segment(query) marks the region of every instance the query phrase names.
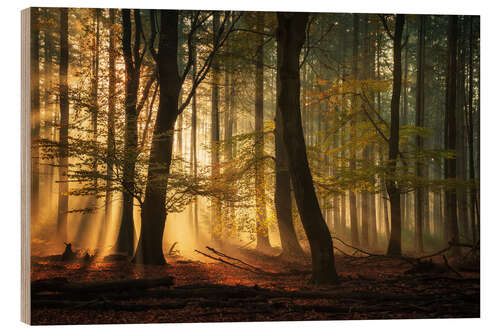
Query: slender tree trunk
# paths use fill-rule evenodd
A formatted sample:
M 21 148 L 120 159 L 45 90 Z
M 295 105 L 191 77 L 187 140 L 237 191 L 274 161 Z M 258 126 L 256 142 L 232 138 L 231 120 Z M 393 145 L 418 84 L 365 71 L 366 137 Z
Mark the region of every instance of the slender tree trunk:
M 255 140 L 255 155 L 256 160 L 255 169 L 255 191 L 256 213 L 256 220 L 257 250 L 265 251 L 270 248 L 268 224 L 267 224 L 266 201 L 264 169 L 263 157 L 264 155 L 264 134 L 263 130 L 264 122 L 264 65 L 263 61 L 264 57 L 263 49 L 264 39 L 262 34 L 264 22 L 264 16 L 263 12 L 257 12 L 257 30 L 259 33 L 257 39 L 256 66 L 255 71 L 256 75 L 255 80 L 255 131 L 256 135 Z
M 191 158 L 193 176 L 196 183 L 197 180 L 198 165 L 197 156 L 197 131 L 198 127 L 197 122 L 197 94 L 196 89 L 193 93 L 192 100 L 191 134 Z M 198 197 L 196 196 L 193 202 L 193 228 L 196 241 L 200 240 L 199 239 L 199 234 L 198 211 Z M 197 54 L 196 47 L 195 45 L 193 56 L 193 71 L 192 82 L 193 86 L 195 85 L 197 69 Z
M 140 35 L 139 30 L 141 25 L 140 14 L 139 10 L 134 10 L 135 36 L 135 42 L 132 51 L 132 36 L 131 17 L 129 9 L 122 9 L 122 16 L 123 36 L 122 43 L 122 47 L 125 63 L 126 76 L 125 83 L 125 127 L 124 150 L 123 183 L 123 194 L 122 217 L 117 240 L 115 246 L 115 251 L 125 253 L 132 257 L 134 249 L 134 241 L 135 233 L 133 212 L 134 208 L 135 174 L 136 161 L 138 153 L 137 112 L 136 106 L 140 72 L 140 60 L 139 53 Z
M 393 70 L 393 81 L 391 105 L 391 123 L 389 145 L 389 160 L 387 164 L 389 172 L 392 177 L 396 174 L 397 163 L 397 159 L 399 151 L 399 108 L 401 89 L 401 46 L 402 34 L 405 21 L 405 16 L 399 13 L 396 17 L 396 25 L 394 34 L 393 57 L 394 61 Z M 386 180 L 386 185 L 391 207 L 391 231 L 387 253 L 389 255 L 401 255 L 401 237 L 402 231 L 400 191 L 394 178 L 388 177 Z
M 299 58 L 301 49 L 305 39 L 305 30 L 309 14 L 301 13 L 278 13 L 277 44 L 278 73 L 280 81 L 277 97 L 279 111 L 277 121 L 283 129 L 283 140 L 287 143 L 286 148 L 288 169 L 289 169 L 293 185 L 295 198 L 299 212 L 311 249 L 313 272 L 311 281 L 322 284 L 336 283 L 338 279 L 335 266 L 332 240 L 327 226 L 322 215 L 315 192 L 311 174 L 308 163 L 300 113 L 300 89 Z
M 234 115 L 234 81 L 232 72 L 233 70 L 233 64 L 231 59 L 225 61 L 224 71 L 225 75 L 225 91 L 224 95 L 225 99 L 224 136 L 225 163 L 230 163 L 233 159 L 234 144 L 233 139 Z M 225 236 L 230 238 L 236 236 L 237 232 L 237 226 L 235 222 L 235 210 L 233 202 L 229 202 L 227 212 L 225 215 L 226 220 L 225 223 Z M 228 52 L 232 52 L 229 49 Z
M 405 126 L 408 125 L 408 42 L 406 42 L 404 57 L 404 68 L 403 89 L 403 93 L 402 100 L 403 98 L 402 109 L 401 126 Z M 407 228 L 409 228 L 410 224 L 409 216 L 410 217 L 408 206 L 410 199 L 409 193 L 406 192 L 401 195 L 402 222 L 402 224 L 406 224 Z M 408 30 L 409 22 L 407 22 L 405 28 L 405 36 L 408 41 Z M 408 167 L 404 165 L 404 173 L 407 174 L 408 172 Z M 406 150 L 406 145 L 404 145 L 403 150 Z
M 60 159 L 59 174 L 59 188 L 58 207 L 57 230 L 58 238 L 65 242 L 68 238 L 67 232 L 68 212 L 68 199 L 69 201 L 67 176 L 68 170 L 68 136 L 69 114 L 68 72 L 68 60 L 69 56 L 68 49 L 68 8 L 60 8 L 60 51 L 59 86 L 60 111 L 59 150 Z
M 44 36 L 44 115 L 45 113 L 44 120 L 46 125 L 48 120 L 52 121 L 51 117 L 53 112 L 52 107 L 52 99 L 51 97 L 53 85 L 52 77 L 53 73 L 52 55 L 53 51 L 53 39 L 51 29 L 46 29 Z M 52 166 L 45 167 L 47 175 L 47 186 L 46 190 L 48 194 L 47 206 L 52 209 L 53 205 L 53 197 L 54 171 Z M 54 124 L 50 124 L 49 126 L 45 125 L 45 139 L 52 140 L 51 134 Z M 46 15 L 49 16 L 50 11 L 46 11 Z
M 351 242 L 353 246 L 359 246 L 359 240 L 357 208 L 356 194 L 353 190 L 349 190 L 350 225 L 351 237 Z M 352 74 L 353 80 L 358 80 L 358 55 L 359 33 L 359 14 L 353 14 L 353 65 Z M 350 133 L 351 141 L 356 140 L 356 120 L 357 116 L 353 114 L 358 112 L 357 108 L 358 106 L 357 99 L 354 95 L 353 99 L 351 111 L 353 115 L 350 126 Z M 354 147 L 350 149 L 350 154 L 349 167 L 352 173 L 356 170 L 356 148 Z
M 456 82 L 457 60 L 457 16 L 451 15 L 448 19 L 448 61 L 446 85 L 446 103 L 445 126 L 445 149 L 456 151 L 456 139 L 457 134 L 456 129 Z M 447 242 L 458 241 L 457 203 L 456 187 L 452 189 L 446 189 L 445 194 L 445 233 Z M 445 158 L 445 179 L 455 179 L 457 175 L 456 162 L 456 158 Z M 456 246 L 453 255 L 458 254 Z
M 211 153 L 212 175 L 213 182 L 217 182 L 220 176 L 220 154 L 219 150 L 220 138 L 219 92 L 219 66 L 218 59 L 214 59 L 212 70 L 212 82 L 211 121 Z M 218 198 L 214 198 L 212 205 L 213 205 L 211 215 L 211 229 L 212 239 L 217 242 L 221 239 L 223 225 L 221 220 L 222 212 L 221 202 Z M 213 17 L 213 38 L 214 46 L 216 43 L 216 35 L 220 25 L 220 15 L 218 11 L 215 11 Z
M 162 246 L 164 230 L 167 215 L 165 204 L 168 181 L 166 177 L 169 173 L 172 159 L 173 141 L 173 133 L 178 113 L 178 103 L 181 84 L 178 72 L 178 10 L 161 10 L 161 26 L 158 57 L 160 91 L 159 96 L 159 107 L 153 135 L 153 139 L 149 161 L 145 196 L 141 211 L 141 228 L 139 240 L 133 262 L 143 264 L 161 265 L 165 263 Z M 154 165 L 161 165 L 161 168 L 153 168 Z
M 110 221 L 112 221 L 112 203 L 113 193 L 111 189 L 112 183 L 114 162 L 115 158 L 115 105 L 116 83 L 115 52 L 115 37 L 112 29 L 115 23 L 115 9 L 109 9 L 109 26 L 110 32 L 109 36 L 108 57 L 108 103 L 107 126 L 107 136 L 106 140 L 107 144 L 106 159 L 106 183 L 105 206 L 105 210 L 103 227 L 101 230 L 99 244 L 101 248 L 104 244 L 108 230 Z
M 423 128 L 424 126 L 424 115 L 425 105 L 424 92 L 425 80 L 424 76 L 425 58 L 425 15 L 421 15 L 419 18 L 419 22 L 417 48 L 417 71 L 416 94 L 416 113 L 415 126 Z M 424 196 L 427 190 L 422 184 L 416 188 L 415 207 L 415 251 L 418 253 L 422 253 L 424 249 L 423 244 L 424 205 Z M 418 179 L 423 179 L 424 174 L 423 169 L 424 168 L 421 155 L 423 150 L 424 145 L 423 136 L 418 135 L 416 138 L 416 152 L 417 156 L 416 163 L 416 174 Z
M 474 75 L 474 62 L 473 58 L 474 52 L 473 20 L 470 16 L 469 45 L 469 61 L 468 68 L 469 66 L 468 87 L 468 100 L 467 125 L 468 131 L 467 136 L 468 140 L 469 168 L 469 179 L 475 182 L 474 148 L 474 122 L 473 103 L 474 93 L 473 89 Z M 475 244 L 478 239 L 478 234 L 476 226 L 474 222 L 475 220 L 479 221 L 479 212 L 477 202 L 476 188 L 474 187 L 470 191 L 471 222 L 473 241 Z
M 466 94 L 465 87 L 465 83 L 466 79 L 465 74 L 465 36 L 464 29 L 465 25 L 462 19 L 459 22 L 459 29 L 457 63 L 457 102 L 456 123 L 457 129 L 456 133 L 457 143 L 456 163 L 457 171 L 457 180 L 463 182 L 466 180 L 466 143 L 465 132 L 466 134 L 465 121 L 466 106 L 465 99 Z M 467 194 L 463 185 L 458 185 L 457 190 L 458 225 L 462 232 L 463 237 L 465 237 L 464 241 L 470 242 L 469 235 L 471 235 L 468 218 L 467 209 Z
M 369 247 L 369 236 L 370 220 L 371 218 L 369 208 L 369 200 L 370 194 L 367 190 L 361 191 L 361 245 L 365 247 Z M 364 14 L 363 17 L 361 37 L 362 35 L 362 57 L 360 79 L 363 81 L 368 79 L 369 71 L 369 47 L 368 24 L 368 14 Z M 368 161 L 370 157 L 370 149 L 367 145 L 363 150 L 361 156 L 364 161 Z M 363 104 L 364 105 L 359 106 L 364 109 L 367 107 Z M 352 47 L 357 48 L 357 45 Z
M 99 109 L 98 97 L 99 71 L 99 58 L 100 36 L 100 9 L 96 8 L 94 9 L 95 33 L 94 48 L 93 53 L 92 80 L 92 128 L 93 144 L 96 145 L 97 143 L 97 124 Z M 94 153 L 95 155 L 92 167 L 94 174 L 97 174 L 97 170 L 98 162 L 97 151 L 98 150 L 94 149 Z M 97 177 L 93 179 L 94 184 L 94 188 L 97 189 L 98 183 L 98 179 Z M 93 201 L 97 200 L 95 196 L 93 196 Z
M 40 81 L 39 58 L 39 42 L 40 22 L 39 18 L 40 14 L 38 8 L 34 7 L 31 11 L 30 25 L 31 29 L 30 71 L 31 111 L 31 212 L 30 216 L 32 222 L 39 222 L 40 181 L 39 177 L 40 173 L 39 166 L 39 150 L 40 128 Z

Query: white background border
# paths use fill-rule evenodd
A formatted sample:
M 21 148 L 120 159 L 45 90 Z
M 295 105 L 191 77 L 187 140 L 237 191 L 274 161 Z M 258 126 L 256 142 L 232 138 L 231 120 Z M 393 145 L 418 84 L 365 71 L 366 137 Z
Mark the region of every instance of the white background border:
M 138 330 L 190 332 L 205 331 L 235 332 L 278 331 L 299 332 L 314 330 L 344 332 L 419 332 L 482 332 L 497 331 L 500 326 L 500 306 L 498 245 L 500 241 L 500 222 L 495 209 L 498 205 L 498 179 L 499 155 L 498 151 L 500 124 L 498 104 L 498 89 L 500 76 L 498 64 L 500 39 L 499 28 L 499 5 L 493 1 L 481 0 L 470 1 L 432 0 L 403 1 L 399 0 L 365 0 L 333 1 L 309 0 L 301 2 L 256 0 L 241 2 L 222 0 L 203 1 L 197 0 L 186 0 L 177 2 L 144 0 L 110 0 L 48 1 L 4 0 L 1 5 L 0 16 L 2 49 L 0 53 L 2 68 L 0 72 L 1 96 L 0 113 L 1 177 L 0 224 L 2 228 L 0 243 L 0 324 L 3 332 L 28 331 L 29 327 L 20 322 L 20 102 L 20 24 L 20 10 L 30 6 L 83 7 L 207 9 L 316 11 L 327 12 L 457 14 L 481 14 L 481 216 L 482 253 L 481 300 L 481 319 L 431 320 L 339 321 L 251 323 L 131 325 L 55 326 L 31 328 L 41 332 L 64 331 L 85 332 L 89 330 L 134 332 Z

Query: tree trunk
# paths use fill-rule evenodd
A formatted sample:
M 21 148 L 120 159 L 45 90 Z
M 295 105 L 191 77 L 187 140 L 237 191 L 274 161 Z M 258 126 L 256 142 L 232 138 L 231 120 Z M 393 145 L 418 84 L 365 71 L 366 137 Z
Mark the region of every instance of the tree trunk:
M 263 130 L 264 122 L 264 68 L 263 57 L 264 59 L 263 47 L 264 39 L 262 34 L 264 22 L 264 16 L 263 12 L 257 12 L 257 32 L 259 32 L 257 39 L 256 66 L 255 73 L 256 73 L 255 82 L 255 136 L 255 157 L 256 161 L 255 168 L 255 191 L 256 213 L 256 220 L 257 250 L 265 251 L 270 248 L 268 224 L 267 224 L 266 201 L 264 167 L 263 159 L 264 153 L 264 134 Z
M 460 20 L 459 25 L 459 29 L 457 63 L 457 98 L 456 121 L 457 130 L 456 131 L 457 136 L 456 137 L 457 141 L 456 145 L 457 151 L 456 156 L 457 180 L 464 183 L 466 179 L 466 159 L 465 134 L 466 130 L 465 125 L 465 117 L 466 107 L 465 98 L 466 94 L 465 87 L 465 42 L 464 25 L 463 20 Z M 462 228 L 463 241 L 466 242 L 471 242 L 468 238 L 471 233 L 469 228 L 469 224 L 467 212 L 467 194 L 463 185 L 459 184 L 457 188 L 458 223 L 459 229 Z
M 473 103 L 474 93 L 473 89 L 474 75 L 474 61 L 473 63 L 474 45 L 473 20 L 470 16 L 469 46 L 469 55 L 468 97 L 467 123 L 468 131 L 468 136 L 469 172 L 469 179 L 475 182 L 474 148 L 474 124 Z M 476 188 L 474 186 L 471 190 L 470 198 L 471 216 L 471 222 L 473 241 L 475 244 L 478 238 L 478 230 L 474 222 L 477 218 L 479 224 L 479 212 L 477 202 Z
M 291 190 L 290 177 L 290 173 L 287 167 L 287 159 L 285 144 L 283 140 L 283 129 L 282 124 L 279 120 L 281 116 L 278 104 L 276 104 L 276 108 L 275 129 L 274 133 L 275 139 L 275 190 L 274 197 L 277 221 L 282 249 L 282 255 L 289 257 L 304 257 L 304 252 L 299 244 L 293 223 Z M 277 92 L 280 90 L 280 77 L 278 72 L 276 79 Z
M 135 169 L 138 152 L 137 113 L 137 95 L 139 83 L 140 69 L 139 47 L 140 39 L 139 31 L 141 23 L 139 10 L 134 10 L 134 18 L 136 31 L 135 36 L 134 50 L 132 52 L 132 44 L 131 40 L 132 34 L 130 9 L 122 9 L 122 16 L 123 36 L 122 43 L 122 47 L 125 63 L 126 76 L 125 79 L 125 123 L 124 154 L 123 177 L 123 194 L 122 217 L 118 237 L 115 246 L 115 252 L 125 253 L 132 257 L 134 249 L 134 239 L 135 233 L 133 211 L 134 207 L 135 175 Z
M 277 95 L 277 101 L 279 110 L 277 122 L 282 122 L 278 125 L 283 127 L 283 140 L 287 143 L 286 148 L 288 169 L 289 169 L 294 189 L 295 199 L 304 228 L 310 244 L 313 270 L 312 281 L 321 284 L 336 283 L 338 279 L 335 266 L 332 240 L 327 226 L 322 215 L 315 192 L 312 178 L 308 163 L 300 113 L 300 91 L 299 58 L 301 49 L 305 39 L 305 30 L 309 14 L 301 13 L 278 13 L 277 44 L 278 73 L 280 80 L 279 89 Z
M 40 173 L 39 166 L 39 150 L 40 128 L 40 86 L 39 53 L 39 34 L 40 30 L 39 13 L 39 9 L 35 7 L 36 8 L 31 8 L 31 14 L 30 23 L 31 29 L 30 72 L 31 110 L 31 212 L 30 217 L 32 222 L 40 222 L 39 219 L 40 182 L 39 177 Z
M 445 126 L 445 149 L 455 151 L 456 147 L 456 82 L 457 60 L 457 16 L 450 15 L 448 19 L 448 55 L 446 85 L 446 103 Z M 445 191 L 445 238 L 447 242 L 454 241 L 458 241 L 457 203 L 456 187 L 451 189 L 447 188 Z M 445 179 L 449 179 L 453 180 L 457 177 L 456 162 L 456 158 L 445 158 Z M 458 255 L 456 246 L 453 255 Z
M 68 136 L 69 114 L 68 70 L 68 60 L 69 56 L 68 51 L 68 8 L 60 8 L 60 51 L 59 86 L 60 112 L 59 139 L 59 153 L 60 157 L 59 176 L 58 218 L 57 219 L 57 230 L 58 238 L 63 241 L 67 241 L 68 203 L 69 198 L 68 191 L 68 184 L 67 180 L 68 166 Z
M 44 106 L 45 122 L 49 121 L 52 122 L 52 115 L 53 111 L 51 94 L 52 94 L 53 83 L 52 79 L 53 71 L 52 57 L 53 51 L 53 37 L 50 29 L 46 29 L 44 36 Z M 47 206 L 53 208 L 53 195 L 54 173 L 53 166 L 46 166 L 45 168 L 47 175 L 47 185 L 46 189 L 47 197 Z M 45 127 L 45 138 L 52 141 L 52 131 L 55 126 L 51 122 L 50 125 Z M 46 11 L 47 19 L 49 16 L 51 11 Z M 50 162 L 56 164 L 52 161 Z
M 365 248 L 369 247 L 369 236 L 370 220 L 371 218 L 369 208 L 369 201 L 370 193 L 366 190 L 361 191 L 361 245 L 365 247 Z M 362 58 L 361 67 L 360 80 L 367 80 L 369 73 L 369 44 L 368 27 L 368 14 L 363 14 L 362 34 L 361 32 L 362 40 Z M 367 162 L 370 157 L 370 148 L 367 146 L 365 146 L 362 152 L 361 156 L 363 160 Z M 359 107 L 366 109 L 366 107 L 364 104 Z M 356 49 L 358 46 L 352 46 Z
M 353 190 L 349 190 L 350 225 L 351 237 L 351 242 L 353 246 L 359 246 L 359 239 L 356 195 Z M 353 14 L 353 65 L 352 74 L 353 80 L 357 80 L 358 76 L 358 55 L 359 33 L 359 14 Z M 351 112 L 353 115 L 350 125 L 350 135 L 351 141 L 356 139 L 356 116 L 353 114 L 357 113 L 357 99 L 354 95 L 353 99 Z M 352 173 L 356 171 L 356 149 L 354 147 L 350 149 L 350 154 L 349 167 Z
M 401 90 L 401 46 L 402 34 L 405 21 L 405 16 L 399 13 L 396 17 L 396 24 L 394 36 L 393 55 L 393 81 L 391 105 L 391 123 L 389 145 L 389 159 L 388 163 L 389 175 L 386 180 L 386 185 L 391 207 L 391 231 L 387 253 L 389 255 L 401 255 L 401 236 L 402 232 L 401 223 L 401 213 L 400 190 L 393 177 L 396 175 L 397 163 L 397 159 L 399 152 L 399 109 Z
M 100 234 L 99 246 L 102 247 L 106 239 L 106 235 L 108 231 L 110 221 L 112 221 L 112 204 L 113 192 L 111 191 L 115 153 L 114 149 L 115 145 L 115 108 L 116 80 L 115 57 L 115 37 L 112 30 L 115 23 L 115 9 L 109 9 L 109 14 L 110 18 L 109 23 L 110 33 L 108 51 L 108 103 L 107 126 L 107 136 L 106 140 L 107 144 L 106 159 L 107 160 L 106 167 L 106 183 L 105 206 L 104 222 Z
M 415 126 L 423 128 L 424 126 L 424 113 L 425 109 L 424 88 L 425 47 L 425 15 L 421 15 L 419 18 L 419 22 L 417 48 L 417 71 L 416 94 L 416 113 Z M 424 249 L 423 244 L 424 207 L 424 196 L 427 190 L 424 186 L 418 184 L 416 191 L 415 196 L 415 251 L 418 253 L 422 253 Z M 424 167 L 421 155 L 424 145 L 423 136 L 417 135 L 416 140 L 416 152 L 417 156 L 416 163 L 416 175 L 418 179 L 423 179 L 424 175 L 423 169 Z
M 212 71 L 212 82 L 211 121 L 211 153 L 212 175 L 213 182 L 217 182 L 220 175 L 220 169 L 219 162 L 220 164 L 219 151 L 220 134 L 219 99 L 219 65 L 217 59 L 214 59 Z M 214 198 L 212 205 L 213 205 L 211 215 L 211 229 L 212 239 L 217 242 L 220 241 L 223 227 L 221 219 L 222 213 L 221 201 L 217 198 Z M 220 23 L 220 15 L 218 11 L 215 11 L 213 15 L 213 38 L 214 46 L 216 43 L 216 36 Z
M 191 132 L 191 160 L 193 176 L 196 183 L 197 177 L 198 166 L 197 157 L 197 94 L 195 89 L 193 93 L 192 100 Z M 193 225 L 194 235 L 197 242 L 199 238 L 198 209 L 198 197 L 196 196 L 193 202 Z M 193 70 L 192 83 L 194 87 L 195 85 L 197 69 L 197 53 L 195 45 L 193 55 Z
M 225 162 L 230 163 L 233 158 L 233 147 L 234 145 L 233 140 L 234 110 L 234 81 L 232 72 L 233 68 L 232 58 L 226 60 L 224 67 L 225 90 L 224 95 L 225 100 L 224 135 L 224 142 Z M 233 202 L 229 202 L 227 212 L 225 215 L 225 237 L 234 237 L 237 233 L 237 227 L 235 221 L 235 210 Z M 229 49 L 227 52 L 231 52 Z
M 178 113 L 178 103 L 181 86 L 178 70 L 178 11 L 172 10 L 161 10 L 161 27 L 158 56 L 160 94 L 159 92 L 159 107 L 153 134 L 153 140 L 150 153 L 145 196 L 141 211 L 141 229 L 137 249 L 133 261 L 134 263 L 158 265 L 165 264 L 165 260 L 162 249 L 164 228 L 167 215 L 165 203 L 168 180 L 172 158 L 174 128 Z M 151 167 L 159 165 L 163 167 Z
M 97 143 L 97 124 L 99 109 L 98 99 L 99 69 L 99 57 L 100 35 L 100 26 L 99 22 L 100 18 L 100 9 L 96 8 L 94 10 L 95 15 L 94 19 L 96 28 L 95 29 L 95 43 L 93 52 L 94 52 L 93 58 L 92 77 L 92 128 L 93 144 L 96 145 Z M 95 149 L 95 155 L 92 167 L 94 174 L 97 174 L 98 159 L 97 154 L 97 150 Z M 94 188 L 97 189 L 98 181 L 97 176 L 94 180 Z M 97 200 L 94 195 L 93 200 L 95 201 Z

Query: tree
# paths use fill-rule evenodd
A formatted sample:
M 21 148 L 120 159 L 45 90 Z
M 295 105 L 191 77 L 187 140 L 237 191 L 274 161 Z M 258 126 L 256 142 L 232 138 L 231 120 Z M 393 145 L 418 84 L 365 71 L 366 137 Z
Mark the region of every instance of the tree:
M 115 246 L 115 251 L 125 253 L 130 256 L 133 256 L 134 246 L 134 235 L 135 237 L 133 212 L 135 191 L 135 170 L 138 151 L 137 114 L 137 95 L 138 91 L 141 65 L 145 50 L 140 51 L 141 28 L 141 17 L 140 10 L 134 10 L 135 36 L 134 44 L 132 50 L 132 39 L 131 17 L 129 9 L 122 9 L 122 16 L 123 36 L 122 43 L 122 47 L 125 64 L 126 75 L 125 84 L 125 130 L 124 147 L 123 180 L 123 194 L 122 217 L 118 237 Z
M 278 103 L 276 105 L 276 112 L 274 138 L 275 140 L 275 185 L 274 200 L 278 227 L 283 255 L 290 258 L 304 257 L 304 253 L 298 241 L 293 222 L 292 209 L 291 186 L 290 173 L 287 166 L 285 142 L 283 140 L 283 130 L 282 122 L 278 121 L 279 111 Z M 280 92 L 280 79 L 279 74 L 276 77 L 276 89 Z
M 457 55 L 457 16 L 451 14 L 448 18 L 448 40 L 447 63 L 446 90 L 445 136 L 445 149 L 452 151 L 456 151 L 456 87 Z M 452 188 L 445 189 L 445 233 L 447 242 L 458 242 L 457 200 L 456 188 Z M 457 175 L 456 158 L 445 158 L 445 179 L 455 179 Z M 456 246 L 453 255 L 458 255 Z
M 177 117 L 177 108 L 181 83 L 178 73 L 177 55 L 178 45 L 178 11 L 168 10 L 170 11 L 161 11 L 161 25 L 158 55 L 159 81 L 159 107 L 155 125 L 149 163 L 145 196 L 141 212 L 141 230 L 137 248 L 133 261 L 137 263 L 150 264 L 164 264 L 165 260 L 163 255 L 162 244 L 166 215 L 165 202 L 167 181 L 166 176 L 168 174 L 172 158 L 174 128 Z
M 59 187 L 58 206 L 57 229 L 58 238 L 63 241 L 67 241 L 68 203 L 69 196 L 68 189 L 68 136 L 69 114 L 68 71 L 69 46 L 68 43 L 68 8 L 60 8 L 60 55 L 59 78 L 60 123 L 59 128 Z
M 264 124 L 264 40 L 263 36 L 264 16 L 263 12 L 257 12 L 257 48 L 256 52 L 255 77 L 255 130 L 256 134 L 255 141 L 256 162 L 255 167 L 255 190 L 256 212 L 257 250 L 265 251 L 270 248 L 268 227 L 267 223 L 265 183 L 263 158 L 264 152 L 264 134 L 263 130 Z
M 153 56 L 157 63 L 159 72 L 159 105 L 154 130 L 148 165 L 145 194 L 141 207 L 141 228 L 137 248 L 132 262 L 140 264 L 165 265 L 165 259 L 163 254 L 162 243 L 167 212 L 166 205 L 167 190 L 170 182 L 170 169 L 172 164 L 173 138 L 175 123 L 178 116 L 189 104 L 199 85 L 204 79 L 211 67 L 215 55 L 227 39 L 239 17 L 237 18 L 227 27 L 229 14 L 224 15 L 224 19 L 214 35 L 212 48 L 208 53 L 198 71 L 193 68 L 195 46 L 193 38 L 196 31 L 200 29 L 209 16 L 198 11 L 192 14 L 188 36 L 188 60 L 179 76 L 178 67 L 178 24 L 179 12 L 174 10 L 162 10 L 160 14 L 160 36 L 158 46 L 158 52 L 151 48 Z M 191 69 L 196 71 L 193 85 L 183 101 L 179 104 L 179 94 L 183 83 Z M 151 39 L 154 43 L 156 32 L 153 28 Z M 154 26 L 154 20 L 150 23 Z
M 115 38 L 113 29 L 115 22 L 115 9 L 109 9 L 109 28 L 108 65 L 108 111 L 107 115 L 106 160 L 106 182 L 105 205 L 105 210 L 104 219 L 100 235 L 101 239 L 99 242 L 99 246 L 101 247 L 106 238 L 106 234 L 109 226 L 109 223 L 112 219 L 112 202 L 113 194 L 112 190 L 113 166 L 112 164 L 115 156 L 115 100 L 116 89 L 115 46 Z
M 198 170 L 197 149 L 197 127 L 198 129 L 197 120 L 197 95 L 195 90 L 192 97 L 191 132 L 191 166 L 195 183 L 197 179 Z M 193 206 L 194 213 L 193 220 L 193 227 L 196 239 L 198 240 L 199 236 L 198 206 L 198 200 L 197 195 L 194 199 Z M 197 57 L 196 44 L 193 48 L 193 59 L 192 82 L 193 87 L 196 83 L 197 65 Z
M 474 147 L 474 113 L 473 109 L 474 85 L 474 41 L 473 18 L 470 18 L 469 37 L 468 81 L 468 107 L 466 115 L 467 131 L 469 163 L 469 179 L 475 181 Z M 477 219 L 479 225 L 479 219 L 480 215 L 476 188 L 474 187 L 471 191 L 470 197 L 471 205 L 471 217 L 473 241 L 476 242 L 478 237 L 477 228 L 473 220 Z
M 400 102 L 402 74 L 401 63 L 401 48 L 402 34 L 405 21 L 405 16 L 402 14 L 397 14 L 395 21 L 395 31 L 393 37 L 384 18 L 383 19 L 387 32 L 393 40 L 393 79 L 391 105 L 391 116 L 389 146 L 389 158 L 387 164 L 390 176 L 386 178 L 386 186 L 390 201 L 391 219 L 391 231 L 387 253 L 389 255 L 401 255 L 401 237 L 402 231 L 400 190 L 395 180 L 397 161 L 399 153 L 399 106 Z
M 416 94 L 416 112 L 415 125 L 418 127 L 424 127 L 424 112 L 425 108 L 424 87 L 425 79 L 424 75 L 425 59 L 425 16 L 423 15 L 419 17 L 419 22 L 417 48 L 417 71 Z M 418 186 L 416 190 L 415 199 L 415 248 L 416 252 L 423 252 L 423 236 L 424 212 L 425 188 Z M 424 166 L 421 160 L 420 154 L 422 153 L 424 146 L 424 140 L 422 136 L 417 135 L 416 140 L 416 152 L 417 156 L 416 167 L 416 176 L 420 178 L 424 176 Z
M 289 169 L 293 185 L 295 198 L 299 212 L 311 249 L 313 272 L 312 281 L 321 284 L 334 283 L 338 281 L 335 265 L 332 240 L 327 226 L 321 212 L 315 192 L 312 178 L 307 159 L 300 109 L 300 90 L 299 57 L 305 38 L 305 33 L 308 17 L 307 13 L 277 13 L 278 20 L 277 37 L 277 48 L 278 74 L 280 82 L 277 97 L 278 110 L 277 115 L 277 121 L 282 123 L 278 125 L 283 127 L 283 140 L 287 142 L 286 148 L 288 169 Z
M 351 189 L 349 192 L 349 207 L 350 219 L 351 241 L 354 246 L 359 246 L 358 218 L 357 213 L 357 204 L 355 192 Z M 358 80 L 358 55 L 359 33 L 359 14 L 353 14 L 353 53 L 352 76 L 353 80 Z M 350 124 L 350 135 L 351 139 L 356 137 L 356 117 L 355 113 L 357 112 L 357 96 L 353 96 L 352 101 L 352 118 Z M 355 171 L 356 167 L 356 151 L 354 146 L 350 151 L 349 167 L 351 171 Z
M 220 125 L 219 102 L 219 65 L 217 56 L 212 67 L 211 102 L 211 150 L 212 178 L 215 185 L 220 177 L 220 153 L 219 149 L 220 141 Z M 212 201 L 211 224 L 212 239 L 219 242 L 222 232 L 222 210 L 221 203 L 217 197 Z M 216 10 L 213 14 L 212 24 L 213 42 L 215 45 L 220 24 L 220 14 Z
M 31 35 L 30 55 L 31 53 L 30 66 L 31 117 L 31 203 L 31 221 L 37 221 L 39 217 L 39 196 L 40 192 L 39 167 L 39 144 L 38 142 L 40 138 L 40 86 L 39 51 L 39 35 L 40 31 L 39 12 L 39 8 L 32 8 L 30 20 Z

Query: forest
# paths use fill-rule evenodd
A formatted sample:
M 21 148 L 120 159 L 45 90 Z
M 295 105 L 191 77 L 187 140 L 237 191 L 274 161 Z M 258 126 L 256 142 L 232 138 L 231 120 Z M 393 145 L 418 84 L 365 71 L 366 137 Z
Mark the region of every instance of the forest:
M 31 291 L 33 324 L 43 324 L 421 318 L 479 317 L 480 202 L 480 16 L 446 15 L 256 12 L 74 8 L 30 8 L 31 174 Z

